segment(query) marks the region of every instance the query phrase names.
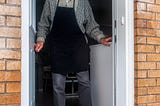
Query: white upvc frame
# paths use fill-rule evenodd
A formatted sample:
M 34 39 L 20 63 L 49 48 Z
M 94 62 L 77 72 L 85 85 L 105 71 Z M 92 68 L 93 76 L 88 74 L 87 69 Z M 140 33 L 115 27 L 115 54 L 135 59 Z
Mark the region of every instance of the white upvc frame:
M 116 85 L 116 106 L 134 106 L 134 13 L 134 0 L 115 0 L 115 5 L 117 5 L 117 7 L 115 11 L 115 18 L 117 26 L 116 31 L 116 35 L 117 41 L 115 45 L 116 45 L 115 54 L 115 61 Z
M 123 86 L 120 84 L 123 82 L 125 82 L 123 91 L 122 88 L 118 89 L 117 87 L 116 91 L 116 106 L 134 106 L 134 34 L 133 29 L 134 31 L 133 21 L 134 23 L 133 17 L 134 19 L 133 10 L 133 4 L 134 4 L 133 0 L 120 0 L 119 2 L 125 1 L 123 2 L 125 5 L 124 17 L 125 27 L 125 35 L 124 39 L 122 38 L 124 42 L 122 42 L 125 47 L 123 51 L 122 49 L 120 50 L 118 49 L 116 56 L 118 61 L 117 61 L 116 65 L 117 73 L 118 74 L 123 74 L 118 72 L 125 72 L 122 76 L 118 75 L 117 79 L 116 80 L 116 86 L 119 87 Z M 22 58 L 21 79 L 21 106 L 29 106 L 29 32 L 30 20 L 29 22 L 30 17 L 29 12 L 30 4 L 30 0 L 22 0 L 22 5 L 21 3 L 22 11 L 22 26 L 21 30 L 22 34 Z M 119 100 L 121 93 L 125 94 L 125 96 L 126 100 Z M 120 64 L 121 61 L 119 60 L 124 60 L 126 64 Z M 118 36 L 117 39 L 117 40 L 121 40 Z M 123 54 L 119 54 L 120 51 Z M 117 45 L 117 49 L 119 46 L 120 45 Z M 124 57 L 121 55 L 125 55 Z M 119 18 L 118 16 L 115 17 Z M 125 78 L 120 78 L 123 77 Z M 122 93 L 121 91 L 122 89 Z
M 125 8 L 126 14 L 126 25 L 125 29 L 126 31 L 126 35 L 129 35 L 127 36 L 126 37 L 126 82 L 127 80 L 126 85 L 126 106 L 134 106 L 134 0 L 126 0 L 126 8 L 125 6 L 126 10 Z
M 22 63 L 21 72 L 21 106 L 29 106 L 29 31 L 30 21 L 29 23 L 30 15 L 29 13 L 30 9 L 29 11 L 30 5 L 30 0 L 21 0 L 21 4 L 22 16 L 22 25 L 21 29 L 22 37 L 21 36 L 22 44 L 21 48 L 22 54 L 22 61 L 21 65 Z

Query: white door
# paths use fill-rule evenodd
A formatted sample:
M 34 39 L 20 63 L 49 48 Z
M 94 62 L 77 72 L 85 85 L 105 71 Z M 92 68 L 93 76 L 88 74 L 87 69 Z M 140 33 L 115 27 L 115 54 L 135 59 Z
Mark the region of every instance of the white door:
M 110 8 L 105 8 L 109 10 L 105 11 L 108 13 L 106 15 L 105 13 L 102 15 L 106 16 L 108 16 L 103 19 L 104 23 L 102 23 L 102 26 L 106 22 L 111 24 L 112 30 L 110 33 L 112 36 L 113 42 L 112 40 L 111 46 L 108 47 L 101 44 L 90 46 L 91 50 L 91 72 L 90 70 L 91 76 L 91 87 L 92 101 L 92 105 L 95 106 L 116 106 L 114 105 L 115 103 L 115 72 L 114 68 L 115 50 L 115 36 L 114 15 L 114 9 L 114 5 L 112 7 L 112 3 L 114 4 L 114 0 L 101 0 L 105 3 L 109 3 L 103 5 L 110 6 Z M 107 22 L 109 20 L 112 22 Z M 108 12 L 106 11 L 110 11 L 111 12 Z
M 114 56 L 112 51 L 113 45 L 113 44 L 109 47 L 104 46 L 100 44 L 98 45 L 91 46 L 91 82 L 92 100 L 92 105 L 95 106 L 115 106 L 113 105 L 114 103 L 114 71 L 112 67 L 112 57 Z

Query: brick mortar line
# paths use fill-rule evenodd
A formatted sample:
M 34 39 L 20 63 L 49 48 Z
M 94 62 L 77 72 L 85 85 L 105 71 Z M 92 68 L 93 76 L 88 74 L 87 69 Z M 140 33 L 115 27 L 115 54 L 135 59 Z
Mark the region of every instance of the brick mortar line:
M 9 70 L 5 69 L 7 70 L 0 70 L 0 72 L 21 72 L 21 70 Z
M 0 40 L 1 39 L 5 38 L 3 39 L 7 38 L 5 39 L 10 39 L 21 40 L 21 38 L 17 37 L 6 37 L 0 36 Z
M 160 77 L 150 78 L 152 77 L 145 77 L 147 78 L 142 78 L 134 79 L 138 81 L 139 80 L 151 80 L 155 79 L 155 80 L 160 78 Z M 153 87 L 158 86 L 156 85 L 154 86 L 140 86 L 143 87 Z
M 17 16 L 11 15 L 3 15 L 5 14 L 1 15 L 0 16 L 9 17 L 21 18 L 21 16 Z
M 159 46 L 160 44 L 150 44 L 146 42 L 146 44 L 142 44 L 142 45 L 146 45 L 147 46 L 148 45 Z M 149 37 L 152 38 L 157 38 L 155 37 Z M 157 39 L 160 39 L 158 36 Z M 137 45 L 139 44 L 134 44 Z M 146 38 L 146 40 L 147 40 L 147 39 Z M 137 43 L 137 42 L 136 41 L 136 43 Z
M 10 15 L 4 14 L 0 14 L 0 16 L 9 16 L 13 17 L 11 16 L 15 17 L 13 16 L 17 17 L 21 17 L 21 15 Z
M 148 28 L 148 27 L 140 27 L 140 29 L 146 29 L 147 30 L 147 29 L 151 29 L 151 30 L 160 30 L 160 28 Z M 159 21 L 158 21 L 159 22 Z M 160 24 L 160 23 L 159 24 Z M 139 28 L 139 27 L 138 28 Z M 137 28 L 136 29 L 137 29 Z
M 4 38 L 11 39 L 20 39 L 21 41 L 21 37 L 9 37 L 1 36 L 0 34 L 0 38 Z
M 155 54 L 152 52 L 135 52 L 135 54 L 140 54 L 138 53 L 145 54 Z M 156 52 L 155 51 L 155 53 L 156 53 Z
M 158 21 L 159 23 L 160 20 L 156 20 L 143 18 L 134 18 L 134 20 L 139 20 L 152 21 Z
M 15 92 L 7 93 L 7 92 L 3 94 L 0 93 L 0 96 L 4 95 L 15 94 L 20 94 L 20 92 L 17 92 L 13 93 Z
M 7 26 L 0 26 L 0 28 L 14 28 L 21 29 L 21 26 L 9 26 L 5 25 Z
M 7 48 L 7 39 L 5 37 L 5 48 Z
M 2 27 L 12 27 L 17 28 L 21 28 L 21 25 L 17 26 L 11 25 L 6 25 L 8 24 L 4 25 L 0 25 L 0 29 Z
M 0 50 L 9 50 L 18 51 L 22 49 L 20 48 L 0 48 Z
M 134 3 L 142 3 L 151 4 L 155 4 L 155 1 L 154 3 L 141 1 L 134 1 Z
M 0 59 L 1 62 L 1 60 L 4 61 L 4 60 L 7 61 L 21 61 L 21 59 Z
M 8 6 L 17 7 L 21 7 L 21 4 L 16 4 L 4 3 L 0 3 L 0 5 L 4 6 Z

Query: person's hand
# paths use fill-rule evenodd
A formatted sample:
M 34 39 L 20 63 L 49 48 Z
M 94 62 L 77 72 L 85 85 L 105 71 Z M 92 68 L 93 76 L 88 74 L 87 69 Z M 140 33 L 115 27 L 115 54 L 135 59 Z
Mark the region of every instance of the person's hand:
M 36 52 L 40 52 L 40 51 L 43 47 L 44 46 L 44 42 L 37 42 L 35 45 L 35 50 Z
M 104 37 L 106 38 L 101 38 L 100 41 L 100 43 L 106 46 L 110 46 L 110 42 L 112 42 L 112 37 Z

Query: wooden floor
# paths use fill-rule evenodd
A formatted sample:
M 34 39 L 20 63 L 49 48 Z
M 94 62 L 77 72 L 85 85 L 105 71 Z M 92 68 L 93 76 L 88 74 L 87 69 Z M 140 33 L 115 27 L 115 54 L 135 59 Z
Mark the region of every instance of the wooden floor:
M 37 95 L 37 101 L 36 106 L 53 106 L 53 100 L 52 93 L 47 93 L 39 92 Z M 79 98 L 77 97 L 70 97 L 72 98 L 67 98 L 66 101 L 66 106 L 80 106 L 79 102 Z

